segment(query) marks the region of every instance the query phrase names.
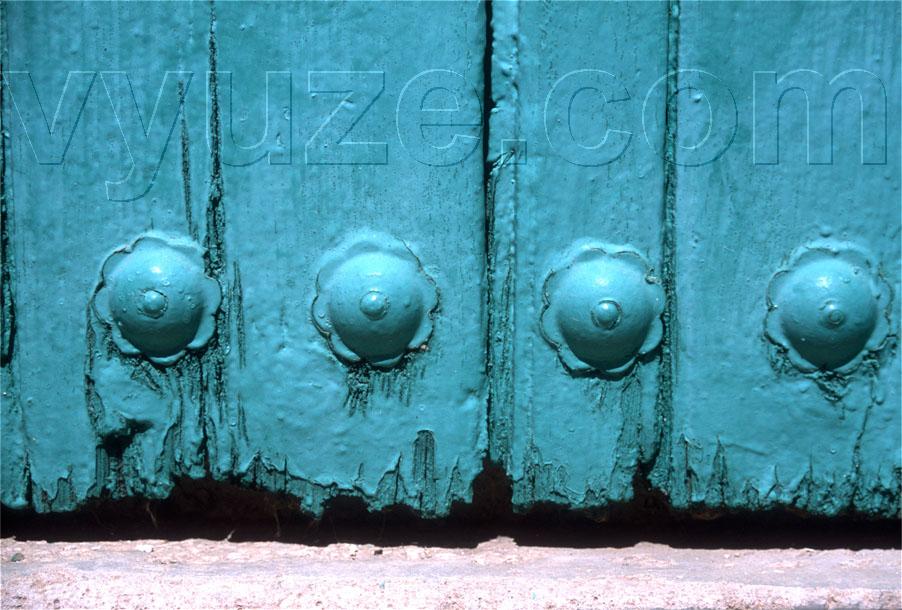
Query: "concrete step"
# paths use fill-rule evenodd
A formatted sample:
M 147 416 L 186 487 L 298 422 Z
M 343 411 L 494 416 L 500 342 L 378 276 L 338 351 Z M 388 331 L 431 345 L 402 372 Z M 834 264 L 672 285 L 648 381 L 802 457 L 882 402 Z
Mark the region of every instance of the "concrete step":
M 237 542 L 194 539 L 176 541 L 148 540 L 68 543 L 1 539 L 3 609 L 48 608 L 146 608 L 203 610 L 209 608 L 327 608 L 544 609 L 549 609 L 828 608 L 892 609 L 901 607 L 902 555 L 899 550 L 729 549 L 683 549 L 648 542 L 619 548 L 579 548 L 524 546 L 501 536 L 471 548 L 423 546 L 381 546 L 341 543 L 317 546 L 271 542 Z

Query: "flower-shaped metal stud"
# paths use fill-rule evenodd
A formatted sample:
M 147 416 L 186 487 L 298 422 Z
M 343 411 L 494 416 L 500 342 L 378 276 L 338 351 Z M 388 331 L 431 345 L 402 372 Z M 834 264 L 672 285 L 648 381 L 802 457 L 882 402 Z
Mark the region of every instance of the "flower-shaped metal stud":
M 432 332 L 432 314 L 438 303 L 437 289 L 433 281 L 424 271 L 419 260 L 403 242 L 387 235 L 376 233 L 365 233 L 351 238 L 327 255 L 317 278 L 317 293 L 312 306 L 313 321 L 339 358 L 351 363 L 363 360 L 377 367 L 388 368 L 398 363 L 406 351 L 417 349 L 425 344 Z
M 117 249 L 105 261 L 100 282 L 93 297 L 94 310 L 100 319 L 110 326 L 114 343 L 126 355 L 143 355 L 156 364 L 167 365 L 174 363 L 188 350 L 197 350 L 206 345 L 215 331 L 215 314 L 222 300 L 218 281 L 204 275 L 203 249 L 192 241 L 153 234 L 138 237 L 132 244 Z
M 804 372 L 827 370 L 845 374 L 855 369 L 867 353 L 881 348 L 888 334 L 891 291 L 887 283 L 878 275 L 876 265 L 864 250 L 852 244 L 821 241 L 801 247 L 792 254 L 785 266 L 776 272 L 769 285 L 767 299 L 766 333 L 769 339 L 783 350 L 793 365 Z
M 664 291 L 646 261 L 638 251 L 628 246 L 616 246 L 593 241 L 583 241 L 575 244 L 562 256 L 545 281 L 543 293 L 544 306 L 541 316 L 541 326 L 544 337 L 557 351 L 561 361 L 570 372 L 597 371 L 610 376 L 626 373 L 638 357 L 656 348 L 663 336 L 662 314 L 664 305 Z

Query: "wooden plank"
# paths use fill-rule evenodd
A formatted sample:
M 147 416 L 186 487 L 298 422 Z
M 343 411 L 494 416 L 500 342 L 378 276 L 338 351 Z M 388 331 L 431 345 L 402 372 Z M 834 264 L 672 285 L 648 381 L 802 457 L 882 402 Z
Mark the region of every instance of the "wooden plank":
M 545 282 L 553 270 L 561 271 L 578 240 L 607 244 L 612 254 L 633 247 L 648 266 L 649 287 L 658 285 L 653 269 L 660 269 L 663 166 L 659 145 L 649 146 L 643 135 L 643 102 L 645 94 L 666 71 L 667 10 L 663 4 L 590 3 L 500 3 L 493 5 L 493 49 L 491 147 L 494 172 L 489 210 L 490 234 L 490 411 L 491 453 L 513 479 L 513 503 L 520 510 L 541 502 L 555 502 L 585 509 L 632 498 L 635 474 L 654 458 L 660 426 L 655 414 L 658 386 L 657 347 L 621 373 L 611 370 L 628 361 L 600 362 L 594 370 L 570 371 L 545 335 L 554 334 L 555 320 L 543 326 L 542 318 L 547 302 L 570 298 L 566 293 L 555 296 Z M 664 120 L 664 100 L 646 109 L 647 120 L 656 125 Z M 658 312 L 649 315 L 650 334 L 661 330 Z M 587 308 L 576 317 L 585 322 L 591 314 Z M 601 297 L 588 290 L 577 299 Z M 640 276 L 635 290 L 644 290 L 645 283 Z M 622 288 L 632 290 L 634 275 Z M 625 321 L 636 312 L 626 307 Z
M 213 471 L 300 496 L 307 509 L 315 511 L 330 497 L 341 494 L 363 497 L 373 509 L 403 502 L 427 514 L 445 514 L 453 501 L 470 499 L 470 483 L 481 468 L 485 445 L 483 304 L 483 168 L 477 139 L 453 147 L 443 160 L 433 147 L 446 145 L 453 134 L 480 137 L 484 7 L 476 2 L 421 5 L 359 4 L 256 5 L 232 2 L 217 7 L 217 69 L 231 72 L 234 92 L 231 123 L 237 141 L 256 142 L 263 132 L 264 71 L 292 71 L 294 151 L 290 163 L 270 158 L 246 167 L 224 166 L 228 282 L 241 284 L 240 329 L 233 326 L 233 344 L 240 353 L 229 358 L 229 404 L 236 410 L 216 427 L 220 447 Z M 404 241 L 417 256 L 441 294 L 428 348 L 388 371 L 339 363 L 309 317 L 323 258 L 350 235 L 366 230 L 384 232 Z M 427 132 L 428 141 L 418 142 L 419 122 L 430 122 L 411 107 L 435 84 L 451 91 L 461 111 L 443 118 L 471 126 Z M 348 151 L 330 149 L 342 135 L 346 141 L 375 143 L 343 145 Z M 423 99 L 444 109 L 450 98 Z M 341 106 L 345 88 L 355 88 L 354 97 Z M 235 119 L 244 116 L 256 117 L 244 127 Z
M 669 443 L 652 477 L 675 506 L 758 509 L 786 506 L 829 515 L 850 510 L 897 517 L 900 485 L 900 362 L 897 350 L 900 243 L 899 5 L 878 3 L 681 4 L 672 34 L 678 43 L 678 94 L 673 105 L 675 163 L 671 168 L 674 289 L 670 303 L 676 323 L 672 353 L 671 411 L 665 412 Z M 828 321 L 825 307 L 838 309 Z M 708 141 L 693 149 L 707 131 Z
M 15 317 L 4 316 L 4 343 L 14 333 L 15 347 L 4 364 L 4 504 L 65 511 L 99 495 L 164 497 L 178 477 L 212 476 L 294 494 L 314 514 L 334 495 L 360 496 L 374 508 L 403 502 L 427 514 L 444 514 L 453 501 L 468 499 L 485 450 L 482 266 L 483 170 L 478 148 L 484 28 L 484 7 L 475 3 L 416 8 L 384 4 L 308 5 L 230 4 L 44 5 L 35 3 L 5 6 L 3 125 L 11 131 L 4 148 L 4 268 L 13 271 L 3 285 L 15 294 Z M 364 230 L 386 232 L 412 252 L 441 295 L 439 309 L 425 312 L 435 327 L 427 342 L 400 367 L 386 372 L 337 360 L 311 318 L 319 268 L 339 243 Z M 219 284 L 221 307 L 205 292 L 215 312 L 216 333 L 173 363 L 125 354 L 111 320 L 89 306 L 101 289 L 116 290 L 115 268 L 104 264 L 110 254 L 151 231 L 167 244 L 194 242 L 205 250 L 195 270 Z M 432 82 L 458 98 L 457 128 L 417 111 Z M 48 121 L 61 98 L 59 121 L 52 136 L 41 135 L 41 106 Z M 456 133 L 476 154 L 445 146 Z M 456 100 L 440 95 L 427 100 L 441 110 Z
M 196 393 L 197 381 L 187 378 L 187 365 L 166 371 L 120 357 L 91 312 L 90 304 L 103 262 L 110 253 L 147 231 L 184 232 L 183 176 L 177 136 L 170 133 L 179 116 L 179 92 L 191 89 L 187 72 L 202 75 L 207 66 L 208 9 L 199 6 L 43 4 L 35 3 L 5 6 L 4 110 L 6 171 L 3 191 L 12 233 L 9 240 L 15 315 L 7 320 L 15 341 L 4 386 L 3 418 L 18 417 L 25 439 L 18 455 L 4 454 L 4 475 L 17 467 L 22 475 L 3 481 L 4 502 L 17 507 L 29 503 L 38 511 L 71 509 L 93 496 L 138 494 L 157 497 L 167 494 L 176 475 L 203 475 L 203 439 L 193 400 L 178 398 L 185 384 Z M 198 121 L 192 127 L 202 134 L 202 96 L 187 113 Z M 199 158 L 193 169 L 198 185 L 210 168 Z M 4 432 L 4 452 L 11 437 Z

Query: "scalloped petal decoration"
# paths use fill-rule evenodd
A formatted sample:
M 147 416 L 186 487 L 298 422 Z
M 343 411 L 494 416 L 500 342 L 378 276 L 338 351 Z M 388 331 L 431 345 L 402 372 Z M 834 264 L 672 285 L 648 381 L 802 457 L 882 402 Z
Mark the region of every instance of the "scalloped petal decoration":
M 175 363 L 189 350 L 199 350 L 205 347 L 215 332 L 215 316 L 221 301 L 221 290 L 218 282 L 204 274 L 203 248 L 191 240 L 154 233 L 148 233 L 137 238 L 130 244 L 117 249 L 109 255 L 102 266 L 101 277 L 92 299 L 93 309 L 98 318 L 110 328 L 113 341 L 122 353 L 129 356 L 143 356 L 158 365 L 165 366 Z
M 817 241 L 798 248 L 774 275 L 768 287 L 765 332 L 769 340 L 779 347 L 792 364 L 802 372 L 829 371 L 843 375 L 851 373 L 859 366 L 866 355 L 882 348 L 889 332 L 892 294 L 889 284 L 879 275 L 877 265 L 865 249 L 849 242 Z
M 382 233 L 366 232 L 351 236 L 326 255 L 316 281 L 316 293 L 311 309 L 314 323 L 339 358 L 348 363 L 364 361 L 378 368 L 389 368 L 397 364 L 408 351 L 420 349 L 429 339 L 433 330 L 433 315 L 438 306 L 438 293 L 435 282 L 424 270 L 418 258 L 402 240 Z
M 663 337 L 664 290 L 646 260 L 635 248 L 582 239 L 572 246 L 557 259 L 544 284 L 541 326 L 543 337 L 557 352 L 566 369 L 574 373 L 594 371 L 613 376 L 623 375 L 633 367 L 638 357 L 656 349 Z

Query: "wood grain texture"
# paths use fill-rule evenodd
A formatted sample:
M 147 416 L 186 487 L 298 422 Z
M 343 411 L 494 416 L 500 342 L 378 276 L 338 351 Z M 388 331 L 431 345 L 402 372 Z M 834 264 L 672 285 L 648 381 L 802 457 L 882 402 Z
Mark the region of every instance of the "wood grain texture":
M 4 420 L 18 415 L 24 439 L 20 453 L 9 455 L 5 435 L 3 502 L 16 507 L 29 503 L 38 511 L 71 509 L 93 496 L 138 494 L 158 497 L 168 493 L 174 476 L 204 474 L 203 426 L 197 406 L 199 394 L 206 390 L 200 361 L 187 360 L 171 370 L 159 370 L 145 362 L 134 364 L 119 357 L 90 313 L 89 302 L 106 255 L 146 230 L 184 232 L 182 163 L 169 129 L 179 110 L 179 91 L 191 90 L 184 72 L 163 84 L 166 71 L 188 70 L 202 76 L 207 68 L 208 7 L 185 6 L 176 11 L 161 5 L 136 5 L 22 4 L 6 6 L 4 122 L 11 135 L 4 141 L 9 181 L 4 183 L 4 197 L 15 230 L 10 239 L 16 308 L 13 322 L 16 341 L 8 367 L 13 384 L 5 385 Z M 200 185 L 210 173 L 208 156 L 196 159 L 193 180 Z M 132 87 L 111 73 L 104 82 L 99 71 L 127 71 Z M 202 96 L 188 110 L 191 116 L 204 116 Z M 29 72 L 24 78 L 9 71 Z M 200 139 L 204 125 L 196 123 Z
M 490 347 L 492 456 L 505 466 L 513 481 L 515 507 L 523 509 L 543 501 L 579 507 L 596 507 L 631 498 L 636 470 L 654 458 L 660 428 L 655 415 L 659 371 L 656 354 L 642 361 L 626 375 L 612 379 L 599 374 L 575 375 L 564 369 L 555 352 L 538 331 L 544 284 L 555 257 L 581 237 L 634 246 L 658 267 L 662 251 L 663 163 L 659 145 L 649 146 L 641 132 L 645 93 L 665 71 L 668 9 L 662 4 L 567 3 L 494 4 L 491 147 L 494 170 L 489 211 L 493 226 L 490 254 Z M 664 100 L 646 109 L 649 121 L 663 123 Z
M 678 21 L 679 94 L 676 98 L 674 192 L 675 294 L 673 381 L 667 405 L 668 445 L 652 476 L 677 507 L 742 508 L 756 510 L 785 506 L 830 515 L 849 510 L 898 517 L 900 496 L 900 366 L 898 346 L 900 164 L 898 4 L 844 3 L 830 4 L 681 3 Z M 787 361 L 764 335 L 768 284 L 796 248 L 823 239 L 854 242 L 879 261 L 879 273 L 895 293 L 889 338 L 854 373 L 844 376 L 821 371 L 804 375 Z M 778 102 L 754 82 L 754 71 L 776 72 L 776 79 L 796 70 L 814 70 L 825 78 L 805 72 L 807 90 L 791 89 Z M 841 92 L 848 82 L 819 86 L 848 70 L 865 71 L 885 86 L 885 96 L 867 87 Z M 709 123 L 713 126 L 707 145 L 692 150 Z M 779 134 L 779 160 L 765 154 Z M 810 112 L 810 148 L 806 135 L 806 94 Z M 798 84 L 790 79 L 780 83 L 777 94 Z M 760 118 L 753 135 L 756 103 Z
M 428 515 L 446 513 L 453 501 L 468 499 L 486 448 L 482 304 L 483 168 L 479 152 L 442 166 L 423 156 L 455 134 L 430 134 L 426 150 L 408 150 L 398 139 L 419 129 L 420 116 L 399 105 L 400 93 L 425 70 L 443 70 L 477 139 L 481 114 L 484 7 L 476 2 L 433 6 L 232 4 L 4 5 L 4 71 L 29 71 L 32 81 L 12 75 L 3 97 L 4 151 L 3 215 L 4 299 L 3 503 L 10 506 L 67 511 L 98 495 L 165 497 L 178 476 L 234 480 L 297 496 L 303 509 L 317 514 L 334 495 L 361 496 L 372 508 L 405 503 Z M 442 299 L 428 348 L 390 372 L 347 366 L 334 356 L 309 317 L 322 255 L 352 232 L 364 229 L 383 231 L 405 241 L 437 284 Z M 166 367 L 120 355 L 88 305 L 106 255 L 148 230 L 192 237 L 206 248 L 206 273 L 220 282 L 223 295 L 215 336 L 207 348 Z M 380 87 L 366 100 L 308 81 L 308 72 L 378 73 Z M 374 143 L 375 158 L 330 159 L 328 148 L 339 140 Z M 63 90 L 60 119 L 52 137 L 21 125 L 41 128 L 41 107 L 49 122 Z M 324 147 L 304 150 L 329 117 L 344 130 L 325 134 Z M 91 72 L 94 80 L 74 76 L 64 89 L 69 71 Z M 64 163 L 44 163 L 65 150 Z
M 6 507 L 67 511 L 97 497 L 167 497 L 177 479 L 207 477 L 286 493 L 315 515 L 335 496 L 357 496 L 373 510 L 401 503 L 428 517 L 447 514 L 453 503 L 468 499 L 487 455 L 511 476 L 515 511 L 547 503 L 592 510 L 631 499 L 637 486 L 658 489 L 675 508 L 701 512 L 786 507 L 830 516 L 849 511 L 897 518 L 902 484 L 902 417 L 898 345 L 900 278 L 900 8 L 892 3 L 349 3 L 246 3 L 174 4 L 5 3 L 0 5 L 2 293 L 0 498 Z M 439 291 L 430 341 L 390 370 L 340 360 L 310 318 L 319 271 L 344 239 L 373 230 L 401 239 Z M 819 240 L 856 244 L 868 252 L 891 295 L 887 337 L 852 373 L 801 372 L 765 331 L 769 284 L 801 247 Z M 222 287 L 216 333 L 207 346 L 166 367 L 122 354 L 90 305 L 107 255 L 148 231 L 189 238 L 204 247 L 203 271 Z M 648 280 L 663 292 L 663 340 L 623 373 L 572 372 L 543 334 L 548 276 L 580 239 L 630 246 L 649 262 Z
M 240 271 L 242 331 L 234 321 L 232 343 L 240 352 L 229 357 L 230 399 L 236 413 L 215 426 L 224 448 L 210 467 L 216 472 L 301 497 L 305 508 L 316 511 L 324 499 L 340 493 L 362 496 L 373 509 L 404 502 L 427 515 L 446 513 L 453 501 L 470 498 L 470 482 L 481 467 L 485 444 L 482 290 L 483 246 L 482 242 L 483 170 L 478 148 L 466 159 L 448 166 L 429 165 L 412 157 L 398 139 L 398 132 L 419 119 L 398 109 L 403 88 L 425 70 L 454 70 L 468 83 L 476 112 L 467 117 L 477 125 L 481 119 L 483 24 L 484 7 L 477 3 L 423 6 L 382 4 L 306 5 L 294 7 L 235 3 L 217 7 L 218 67 L 231 70 L 235 89 L 245 97 L 232 109 L 234 137 L 253 141 L 255 133 L 243 133 L 234 119 L 264 105 L 263 71 L 290 68 L 295 79 L 295 142 L 309 143 L 327 115 L 342 102 L 342 94 L 308 92 L 307 72 L 318 70 L 380 71 L 385 89 L 345 139 L 360 142 L 387 142 L 387 153 L 354 165 L 313 158 L 314 151 L 299 147 L 291 165 L 261 163 L 222 169 L 227 201 L 227 273 L 236 283 Z M 366 229 L 385 232 L 406 241 L 439 287 L 440 303 L 428 349 L 389 371 L 339 364 L 310 321 L 308 313 L 322 256 L 350 233 Z

